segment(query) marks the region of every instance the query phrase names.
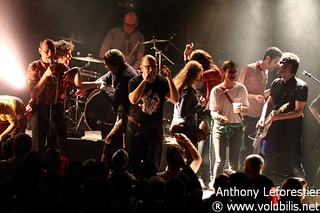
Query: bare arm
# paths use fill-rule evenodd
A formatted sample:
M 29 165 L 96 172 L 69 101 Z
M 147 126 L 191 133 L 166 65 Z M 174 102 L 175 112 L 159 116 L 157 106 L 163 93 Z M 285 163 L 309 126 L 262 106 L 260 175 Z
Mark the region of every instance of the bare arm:
M 163 67 L 162 72 L 167 81 L 169 85 L 169 93 L 166 94 L 167 99 L 172 103 L 175 103 L 179 101 L 179 94 L 177 89 L 171 77 L 171 73 L 168 67 L 166 66 Z
M 138 86 L 133 92 L 129 93 L 129 99 L 131 103 L 132 104 L 134 105 L 138 103 L 140 100 L 143 94 L 143 92 L 147 83 L 147 80 L 144 78 Z
M 10 106 L 6 105 L 5 104 L 5 108 L 3 110 L 7 115 L 5 116 L 9 119 L 7 120 L 10 124 L 0 135 L 0 141 L 2 141 L 14 128 L 17 124 L 17 117 L 16 113 Z
M 306 103 L 307 102 L 297 101 L 296 99 L 295 104 L 295 109 L 292 111 L 285 113 L 281 113 L 274 115 L 272 115 L 271 119 L 274 121 L 278 120 L 282 120 L 295 118 L 300 117 L 303 113 Z
M 43 75 L 42 75 L 40 79 L 31 90 L 31 97 L 35 99 L 40 95 L 45 87 L 47 81 L 49 77 L 53 74 L 51 69 L 49 66 Z
M 194 47 L 194 44 L 192 43 L 188 44 L 187 44 L 184 51 L 184 61 L 189 61 L 190 59 L 190 55 Z
M 262 128 L 264 126 L 266 115 L 269 110 L 273 105 L 273 103 L 274 105 L 273 100 L 271 96 L 269 96 L 266 102 L 263 107 L 263 108 L 259 121 L 258 121 L 256 126 L 259 128 Z
M 196 173 L 200 167 L 200 166 L 202 162 L 202 158 L 196 147 L 194 146 L 190 140 L 185 134 L 181 133 L 175 133 L 175 135 L 174 135 L 176 139 L 177 143 L 182 144 L 183 143 L 187 148 L 188 149 L 193 160 L 189 165 L 192 170 Z

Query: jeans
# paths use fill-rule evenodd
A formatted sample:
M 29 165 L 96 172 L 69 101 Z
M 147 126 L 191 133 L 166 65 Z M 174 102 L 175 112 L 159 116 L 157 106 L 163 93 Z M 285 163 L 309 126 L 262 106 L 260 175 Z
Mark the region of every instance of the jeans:
M 214 179 L 218 175 L 222 173 L 226 162 L 227 146 L 229 146 L 229 168 L 233 170 L 238 170 L 238 163 L 240 150 L 243 137 L 243 128 L 241 127 L 237 127 L 233 128 L 234 133 L 229 137 L 229 138 L 224 135 L 220 129 L 219 131 L 220 125 L 219 123 L 215 121 L 213 128 L 213 142 L 215 154 L 215 156 L 214 173 L 213 171 Z

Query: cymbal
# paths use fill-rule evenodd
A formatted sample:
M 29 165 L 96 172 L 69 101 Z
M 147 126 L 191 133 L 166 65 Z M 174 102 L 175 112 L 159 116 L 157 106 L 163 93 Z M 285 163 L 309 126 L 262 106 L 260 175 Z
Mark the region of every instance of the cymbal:
M 80 40 L 78 40 L 73 37 L 59 37 L 59 39 L 61 39 L 71 42 L 75 43 L 84 44 L 84 42 Z
M 142 42 L 140 43 L 143 44 L 150 44 L 163 42 L 167 42 L 170 40 L 165 40 L 151 39 L 153 40 Z
M 71 57 L 74 59 L 83 61 L 92 62 L 99 63 L 103 63 L 103 60 L 99 59 L 96 59 L 90 56 L 86 56 L 88 57 Z

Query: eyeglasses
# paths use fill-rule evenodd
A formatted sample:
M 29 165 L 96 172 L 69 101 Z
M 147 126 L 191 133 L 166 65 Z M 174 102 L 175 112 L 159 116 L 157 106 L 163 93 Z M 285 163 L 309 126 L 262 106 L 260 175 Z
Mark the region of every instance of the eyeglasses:
M 287 63 L 287 61 L 278 61 L 279 64 L 283 64 Z
M 130 24 L 124 23 L 124 26 L 129 28 L 133 28 L 136 27 L 137 24 Z
M 149 68 L 154 69 L 158 67 L 155 65 L 140 65 L 142 66 L 146 68 L 147 69 L 151 69 Z

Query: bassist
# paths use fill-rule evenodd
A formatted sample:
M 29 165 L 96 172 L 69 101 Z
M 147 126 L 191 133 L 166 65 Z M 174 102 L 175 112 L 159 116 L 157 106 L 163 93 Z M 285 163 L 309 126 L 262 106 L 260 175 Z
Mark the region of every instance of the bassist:
M 306 83 L 300 79 L 296 78 L 295 76 L 298 69 L 300 59 L 296 54 L 285 52 L 282 56 L 277 65 L 279 77 L 272 82 L 271 87 L 270 96 L 265 104 L 260 118 L 257 124 L 258 129 L 259 128 L 263 127 L 265 123 L 265 119 L 267 111 L 274 107 L 277 111 L 284 103 L 290 103 L 282 113 L 275 113 L 275 111 L 271 112 L 270 116 L 272 124 L 265 138 L 267 142 L 262 151 L 265 153 L 266 173 L 270 172 L 270 164 L 273 156 L 277 155 L 280 151 L 284 160 L 282 161 L 287 163 L 292 172 L 290 175 L 301 177 L 305 177 L 305 173 L 302 164 L 301 150 L 302 144 L 302 129 L 303 113 L 307 101 L 308 87 Z

